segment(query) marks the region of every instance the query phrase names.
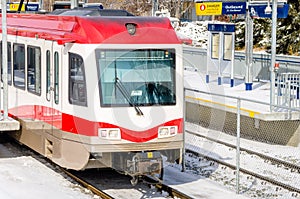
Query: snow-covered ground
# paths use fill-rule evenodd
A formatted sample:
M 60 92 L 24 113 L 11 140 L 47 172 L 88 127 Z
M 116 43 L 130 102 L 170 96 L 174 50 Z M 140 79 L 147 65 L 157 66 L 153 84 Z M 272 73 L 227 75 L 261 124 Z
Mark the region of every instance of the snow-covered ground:
M 95 199 L 99 198 L 86 189 L 70 181 L 61 173 L 56 171 L 60 170 L 54 167 L 46 161 L 41 161 L 36 159 L 30 155 L 22 155 L 18 149 L 6 143 L 5 145 L 0 144 L 0 199 L 42 199 L 51 199 L 55 198 L 60 199 Z M 246 198 L 241 196 L 237 196 L 234 192 L 216 183 L 211 180 L 194 176 L 188 173 L 182 173 L 180 170 L 173 167 L 167 167 L 165 177 L 167 183 L 174 185 L 180 189 L 184 189 L 187 194 L 192 193 L 196 198 L 221 199 Z M 150 194 L 148 195 L 143 195 L 143 198 L 157 198 Z
M 283 166 L 267 162 L 265 160 L 253 155 L 245 153 L 241 153 L 240 158 L 240 167 L 254 172 L 278 181 L 285 184 L 294 186 L 299 188 L 299 172 L 292 172 Z M 218 164 L 209 164 L 212 162 L 204 158 L 199 161 L 199 157 L 189 156 L 186 159 L 189 169 L 187 172 L 197 176 L 201 175 L 206 176 L 217 184 L 224 185 L 224 187 L 236 190 L 236 175 L 235 171 Z M 292 199 L 299 198 L 299 195 L 275 185 L 255 178 L 249 175 L 240 172 L 240 181 L 239 185 L 241 195 L 253 198 Z M 197 151 L 231 164 L 236 166 L 236 152 L 234 149 L 188 134 L 186 136 L 187 148 L 194 151 Z M 295 147 L 269 144 L 246 139 L 241 139 L 241 147 L 249 149 L 273 157 L 295 163 L 299 163 L 300 159 L 299 147 Z M 195 124 L 190 123 L 186 123 L 186 129 L 227 143 L 236 144 L 236 137 L 218 131 L 207 129 Z
M 5 144 L 0 144 L 0 198 L 3 199 L 55 199 L 96 199 L 100 197 L 92 195 L 90 191 L 76 184 L 71 182 L 60 173 L 55 172 L 52 167 L 47 161 L 41 162 L 34 158 L 29 154 L 25 155 L 12 145 L 7 143 Z
M 73 183 L 61 174 L 54 171 L 51 165 L 46 162 L 41 162 L 29 155 L 22 155 L 17 151 L 9 150 L 9 147 L 0 144 L 0 198 L 3 199 L 45 199 L 62 198 L 66 199 L 70 198 L 77 199 L 97 199 L 98 197 L 92 194 L 87 190 Z M 240 195 L 236 195 L 234 190 L 223 185 L 229 181 L 234 184 L 233 179 L 224 179 L 217 182 L 204 176 L 195 175 L 193 172 L 189 171 L 182 173 L 180 169 L 175 166 L 170 165 L 166 167 L 165 176 L 165 182 L 173 186 L 178 189 L 183 190 L 189 195 L 190 194 L 196 198 L 215 199 L 221 199 L 248 198 L 246 189 Z M 207 35 L 206 28 L 208 22 L 194 22 L 192 23 L 183 23 L 176 31 L 187 36 L 193 40 L 195 46 L 205 48 L 207 45 Z M 251 146 L 255 148 L 279 155 L 283 154 L 296 155 L 300 148 L 280 146 L 251 142 Z M 250 189 L 253 185 L 253 182 L 246 178 L 242 178 L 242 184 Z M 287 193 L 280 198 L 296 198 Z M 229 154 L 223 154 L 219 152 L 219 156 L 226 157 Z M 266 197 L 257 195 L 253 198 L 264 198 Z M 149 195 L 142 198 L 155 198 Z M 216 173 L 221 172 L 219 167 Z M 194 74 L 190 74 L 194 79 Z M 271 189 L 264 192 L 270 192 Z M 295 156 L 295 159 L 300 158 Z M 197 147 L 204 147 L 202 145 Z M 248 164 L 252 164 L 250 161 Z
M 83 199 L 98 198 L 86 190 L 71 182 L 62 175 L 54 171 L 47 161 L 38 161 L 30 156 L 19 155 L 18 152 L 12 151 L 0 145 L 0 198 L 9 199 L 21 198 L 26 199 L 55 198 L 78 198 Z M 195 198 L 216 199 L 231 199 L 235 198 L 240 199 L 244 198 L 293 199 L 300 196 L 292 196 L 292 193 L 286 191 L 282 193 L 277 192 L 277 187 L 272 185 L 264 186 L 260 186 L 260 182 L 247 176 L 242 176 L 240 180 L 241 190 L 239 196 L 235 192 L 235 176 L 233 171 L 227 170 L 217 165 L 209 166 L 206 161 L 202 161 L 195 157 L 187 157 L 186 161 L 192 166 L 197 169 L 201 167 L 203 172 L 201 176 L 196 170 L 190 167 L 183 173 L 181 170 L 180 165 L 170 164 L 166 166 L 165 173 L 164 182 L 178 189 Z M 293 157 L 295 160 L 300 161 L 299 151 L 299 147 L 291 147 L 274 145 L 253 141 L 243 140 L 243 146 L 248 146 L 258 151 L 263 151 L 270 154 L 274 154 L 276 157 L 285 156 Z M 191 139 L 187 136 L 187 145 L 203 149 L 215 154 L 225 159 L 234 160 L 234 153 L 223 150 L 217 150 L 216 145 L 212 145 Z M 194 87 L 197 85 L 208 86 L 204 84 L 198 84 L 203 81 L 203 77 L 195 71 L 185 71 L 185 86 Z M 187 124 L 187 128 L 194 128 L 194 130 L 205 131 L 212 133 L 212 131 L 204 129 L 198 126 Z M 231 94 L 242 94 L 238 87 L 231 88 Z M 218 86 L 224 92 L 228 89 L 228 85 Z M 254 165 L 253 159 L 250 162 L 244 160 L 243 164 L 250 165 Z M 265 98 L 264 94 L 268 95 L 268 90 L 264 90 L 259 96 Z M 221 137 L 229 141 L 234 141 L 235 137 Z M 157 198 L 150 195 L 143 195 L 143 198 Z M 211 91 L 217 91 L 216 87 L 208 87 Z M 248 94 L 243 89 L 243 95 Z M 269 168 L 262 168 L 267 172 Z M 216 135 L 221 136 L 220 131 Z M 250 91 L 248 96 L 252 96 Z
M 198 72 L 192 69 L 185 70 L 185 88 L 191 88 L 197 90 L 205 91 L 213 93 L 218 93 L 226 96 L 239 97 L 258 101 L 268 103 L 270 98 L 270 86 L 268 82 L 255 82 L 252 91 L 245 91 L 244 86 L 244 82 L 241 80 L 232 88 L 228 82 L 218 86 L 217 81 L 211 81 L 207 84 L 205 81 L 205 75 Z M 261 162 L 261 159 L 248 156 L 241 153 L 241 167 L 252 170 L 257 173 L 261 173 L 279 181 L 299 188 L 299 174 L 291 172 L 283 169 L 278 165 L 265 164 Z M 292 193 L 273 185 L 267 185 L 260 181 L 254 179 L 244 175 L 241 179 L 241 184 L 243 195 L 248 195 L 255 198 L 281 198 L 279 199 L 300 198 L 299 194 Z M 299 164 L 300 160 L 300 152 L 299 147 L 285 146 L 244 139 L 242 139 L 241 146 L 270 156 L 290 162 L 294 164 Z M 235 150 L 227 150 L 221 145 L 207 141 L 202 141 L 200 139 L 186 135 L 186 142 L 188 146 L 196 150 L 204 151 L 208 154 L 212 154 L 227 162 L 236 163 L 236 154 Z M 199 175 L 204 168 L 209 172 L 208 177 L 235 190 L 236 179 L 232 171 L 221 170 L 220 167 L 214 168 L 209 168 L 206 161 L 199 162 L 199 157 L 194 160 L 190 160 L 190 164 L 195 166 L 190 172 Z M 236 137 L 214 130 L 206 129 L 197 125 L 186 123 L 186 128 L 195 132 L 200 132 L 206 136 L 233 144 L 236 144 Z M 218 105 L 222 104 L 233 109 L 238 106 L 235 99 L 231 100 L 224 97 L 223 99 L 216 98 L 212 99 L 207 96 L 202 95 L 198 93 L 194 93 L 189 91 L 187 96 L 194 96 L 195 99 L 205 99 L 202 101 L 211 100 Z M 253 103 L 246 103 L 242 101 L 242 105 L 241 109 L 257 114 L 271 114 L 269 105 Z M 264 186 L 259 186 L 261 182 Z M 200 168 L 199 172 L 196 168 Z M 272 130 L 269 131 L 272 135 Z M 282 134 L 286 133 L 283 130 Z
M 22 155 L 17 151 L 9 150 L 10 147 L 5 147 L 0 144 L 0 198 L 9 199 L 14 199 L 18 198 L 27 199 L 54 198 L 94 199 L 98 198 L 85 189 L 71 182 L 63 175 L 54 171 L 52 166 L 46 161 L 39 161 L 29 155 Z M 207 173 L 201 175 L 189 167 L 185 173 L 181 172 L 180 165 L 175 165 L 169 164 L 165 169 L 165 173 L 164 182 L 176 188 L 195 198 L 217 199 L 250 198 L 267 198 L 294 199 L 300 196 L 293 196 L 292 193 L 286 191 L 282 193 L 277 192 L 277 187 L 271 185 L 261 186 L 259 181 L 252 179 L 247 176 L 242 176 L 240 180 L 241 186 L 241 191 L 238 196 L 235 192 L 235 176 L 233 172 L 225 169 L 217 165 L 207 166 L 207 161 L 199 161 L 199 158 L 186 157 L 188 162 L 196 167 L 206 168 Z M 263 151 L 278 157 L 294 156 L 294 159 L 300 161 L 299 148 L 297 147 L 280 146 L 246 140 L 242 140 L 243 146 L 248 146 L 258 151 Z M 234 160 L 234 153 L 223 150 L 217 150 L 216 145 L 211 145 L 200 142 L 192 142 L 196 140 L 187 138 L 187 145 L 204 149 L 221 157 L 230 160 Z M 190 81 L 186 81 L 187 86 L 195 85 L 191 82 L 197 83 L 202 76 L 192 75 L 192 73 L 197 74 L 197 72 L 186 71 L 185 79 L 190 78 Z M 205 131 L 204 133 L 213 132 L 191 124 L 187 124 L 188 128 L 198 131 Z M 148 195 L 143 195 L 143 198 L 157 198 L 150 194 Z M 243 164 L 254 165 L 253 158 L 250 163 L 244 160 Z M 222 138 L 233 141 L 234 137 L 227 136 Z M 269 168 L 262 168 L 267 172 Z M 237 87 L 230 89 L 239 89 Z M 259 95 L 264 98 L 263 94 Z M 220 136 L 220 132 L 216 132 Z

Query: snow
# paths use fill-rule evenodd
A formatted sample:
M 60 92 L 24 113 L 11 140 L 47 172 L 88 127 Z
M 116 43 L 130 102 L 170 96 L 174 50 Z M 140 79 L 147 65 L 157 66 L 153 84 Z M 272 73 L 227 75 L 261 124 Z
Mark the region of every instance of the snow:
M 185 83 L 185 87 L 188 88 L 206 92 L 229 96 L 244 99 L 252 100 L 257 102 L 257 103 L 243 101 L 243 105 L 247 110 L 250 109 L 259 113 L 270 113 L 270 105 L 260 104 L 258 102 L 269 103 L 270 97 L 270 83 L 262 81 L 258 82 L 253 82 L 252 91 L 245 91 L 245 80 L 235 79 L 235 83 L 234 87 L 231 87 L 230 82 L 230 78 L 226 77 L 222 77 L 222 85 L 218 85 L 217 78 L 218 78 L 216 74 L 210 74 L 210 82 L 208 85 L 206 82 L 206 74 L 201 73 L 192 69 L 187 68 L 185 72 L 185 77 L 184 79 Z M 187 91 L 187 95 L 190 95 L 196 98 L 200 97 L 208 99 L 219 100 L 218 102 L 224 104 L 237 105 L 237 100 L 229 98 L 222 97 L 220 98 L 208 96 L 203 96 L 203 94 L 191 92 Z
M 192 68 L 186 68 L 184 77 L 185 83 L 185 87 L 197 90 L 221 94 L 225 96 L 241 97 L 266 103 L 269 103 L 270 97 L 270 86 L 269 82 L 253 82 L 253 90 L 249 91 L 245 91 L 245 85 L 243 80 L 237 80 L 236 85 L 232 88 L 225 77 L 222 85 L 217 84 L 217 77 L 212 74 L 210 83 L 205 83 L 205 75 Z M 291 172 L 288 170 L 283 170 L 279 165 L 265 164 L 264 160 L 242 153 L 240 162 L 242 167 L 279 181 L 283 183 L 299 187 L 299 172 Z M 265 154 L 295 164 L 300 164 L 300 152 L 299 147 L 285 146 L 266 143 L 245 139 L 241 139 L 241 146 L 245 148 Z M 186 135 L 186 147 L 196 151 L 203 152 L 231 164 L 236 165 L 236 151 L 227 149 L 223 145 L 219 145 L 208 141 L 204 141 L 194 136 Z M 260 198 L 268 198 L 265 196 L 272 196 L 269 198 L 280 198 L 284 199 L 291 198 L 297 198 L 290 192 L 284 190 L 279 194 L 278 187 L 271 185 L 266 185 L 262 186 L 255 180 L 250 180 L 244 177 L 241 181 L 245 194 L 257 197 L 261 194 Z M 186 129 L 219 140 L 236 145 L 236 137 L 217 131 L 204 128 L 194 124 L 186 123 Z M 196 99 L 210 100 L 216 103 L 225 105 L 228 107 L 236 107 L 237 103 L 236 99 L 228 99 L 224 97 L 219 98 L 188 91 L 186 95 L 192 96 Z M 223 179 L 218 176 L 218 173 L 226 173 L 218 168 L 211 168 L 209 176 L 222 184 L 226 184 L 235 189 L 235 177 L 229 172 Z M 242 101 L 242 109 L 271 115 L 276 113 L 270 113 L 270 106 L 265 104 L 260 104 Z M 204 167 L 205 161 L 201 163 L 197 160 L 190 163 L 196 168 L 200 168 Z
M 15 199 L 19 198 L 26 199 L 45 199 L 50 198 L 79 199 L 96 199 L 100 197 L 92 195 L 89 191 L 70 181 L 59 172 L 55 172 L 50 164 L 45 161 L 40 161 L 29 155 L 20 155 L 20 152 L 16 151 L 7 145 L 0 144 L 0 199 Z M 166 167 L 165 175 L 166 183 L 167 183 L 196 197 L 194 198 L 201 198 L 214 199 L 220 198 L 224 199 L 245 198 L 245 197 L 236 195 L 234 192 L 223 187 L 210 180 L 201 178 L 187 173 L 183 173 L 175 167 Z M 154 197 L 150 194 L 142 197 L 144 198 L 162 198 L 160 197 Z M 180 176 L 180 181 L 175 177 Z
M 183 173 L 178 170 L 178 168 L 171 167 L 167 167 L 165 170 L 165 177 L 164 182 L 172 187 L 185 193 L 193 198 L 217 199 L 233 199 L 237 198 L 242 199 L 249 198 L 247 197 L 242 195 L 238 195 L 234 193 L 234 192 L 207 178 L 205 178 L 198 176 L 186 173 Z
M 9 151 L 0 143 L 0 199 L 15 199 L 19 198 L 26 199 L 33 199 L 62 198 L 66 199 L 71 198 L 89 199 L 98 197 L 90 193 L 90 192 L 71 182 L 60 174 L 54 171 L 50 167 L 46 162 L 41 162 L 30 156 L 20 156 Z M 182 173 L 180 169 L 170 165 L 166 167 L 164 181 L 175 188 L 185 192 L 191 195 L 195 198 L 220 199 L 249 198 L 245 194 L 237 195 L 234 191 L 227 188 L 221 184 L 203 176 L 195 175 L 188 172 Z M 194 22 L 190 23 L 182 22 L 181 26 L 176 31 L 187 36 L 193 40 L 195 46 L 206 48 L 207 36 L 206 28 L 208 21 L 202 22 Z M 290 155 L 293 154 L 298 154 L 299 148 L 288 147 L 284 146 L 277 146 L 244 140 L 243 143 L 251 148 L 274 154 L 274 156 L 279 156 L 284 157 L 289 156 L 299 162 L 300 157 Z M 197 72 L 185 71 L 185 83 L 188 87 L 202 90 L 211 91 L 221 90 L 222 92 L 230 88 L 226 83 L 222 87 L 212 84 L 208 85 L 204 83 L 205 77 Z M 270 86 L 266 83 L 254 83 L 253 87 L 257 88 L 257 95 L 252 93 L 250 94 L 244 91 L 244 85 L 241 83 L 230 90 L 230 95 L 242 96 L 246 95 L 250 98 L 255 99 L 259 96 L 260 100 L 266 101 L 269 97 L 267 91 Z M 214 151 L 217 155 L 228 158 L 230 154 L 219 151 Z M 268 112 L 267 106 L 260 107 L 256 106 L 252 106 L 253 109 L 257 108 L 261 111 Z M 241 183 L 248 184 L 247 179 Z M 189 128 L 200 128 L 190 125 Z M 212 151 L 211 147 L 205 150 Z M 198 148 L 203 148 L 203 146 L 198 146 Z M 228 140 L 233 139 L 227 137 Z M 248 165 L 253 164 L 248 162 Z
M 61 174 L 54 171 L 46 161 L 41 162 L 30 156 L 19 155 L 18 152 L 14 153 L 7 151 L 0 143 L 0 198 L 9 199 L 14 199 L 18 198 L 27 199 L 54 198 L 74 198 L 87 199 L 98 198 L 86 190 L 73 183 Z M 185 172 L 181 172 L 181 168 L 177 165 L 170 164 L 166 166 L 165 171 L 164 182 L 194 198 L 219 199 L 250 198 L 247 193 L 249 189 L 257 184 L 256 181 L 245 178 L 241 178 L 241 184 L 248 189 L 237 196 L 234 189 L 235 181 L 232 173 L 226 174 L 226 178 L 217 177 L 219 173 L 223 172 L 221 167 L 205 165 L 208 162 L 202 161 L 200 167 L 207 167 L 208 175 L 198 175 L 192 169 Z M 291 160 L 300 162 L 299 148 L 283 146 L 278 146 L 246 140 L 242 140 L 242 145 L 252 149 L 262 151 L 266 153 L 273 154 L 277 157 L 289 157 Z M 234 152 L 229 152 L 215 146 L 196 141 L 187 137 L 187 146 L 197 148 L 206 151 L 229 161 L 235 161 Z M 197 71 L 185 71 L 185 86 L 194 87 L 201 85 L 206 89 L 217 83 L 212 81 L 212 85 L 200 84 L 202 77 Z M 196 125 L 187 123 L 187 128 L 204 133 L 214 135 L 215 132 L 220 139 L 235 143 L 235 138 L 231 136 L 210 130 L 204 129 Z M 221 90 L 231 89 L 231 93 L 248 93 L 244 91 L 241 91 L 239 87 L 230 88 L 224 84 Z M 243 163 L 250 167 L 259 167 L 258 162 L 248 162 L 244 158 Z M 265 193 L 273 196 L 274 192 L 274 187 L 270 187 Z M 265 96 L 262 92 L 260 95 L 263 100 L 269 91 L 264 90 Z M 274 170 L 268 168 L 264 168 L 263 172 L 269 172 Z M 288 192 L 281 198 L 291 198 Z M 144 195 L 143 198 L 156 198 L 150 195 Z M 229 189 L 225 184 L 231 184 Z M 192 164 L 199 164 L 198 162 L 193 163 L 191 159 Z
M 72 183 L 65 178 L 60 174 L 56 172 L 49 167 L 46 162 L 43 163 L 39 161 L 31 156 L 19 156 L 17 151 L 11 152 L 4 146 L 0 143 L 0 199 L 16 199 L 20 198 L 25 199 L 39 199 L 56 198 L 73 199 L 77 198 L 84 199 L 97 199 L 88 191 L 83 189 L 82 187 Z
M 204 48 L 208 47 L 207 46 L 208 37 L 207 30 L 207 23 L 208 25 L 209 21 L 196 21 L 194 22 L 181 22 L 181 25 L 177 27 L 175 27 L 175 31 L 180 34 L 184 35 L 189 38 L 193 40 L 193 46 Z
M 43 163 L 30 156 L 17 156 L 14 154 L 2 156 L 5 149 L 6 150 L 4 146 L 0 144 L 1 151 L 0 156 L 0 199 L 15 199 L 19 198 L 26 199 L 56 198 L 73 199 L 94 199 L 99 198 L 83 188 L 70 182 L 59 173 L 55 172 L 46 162 Z M 166 183 L 171 185 L 178 189 L 185 191 L 190 194 L 192 194 L 196 198 L 205 198 L 209 199 L 220 198 L 224 199 L 247 198 L 243 196 L 237 196 L 234 192 L 223 187 L 210 180 L 197 177 L 187 173 L 182 173 L 177 168 L 167 167 L 165 174 Z M 162 198 L 160 197 L 154 197 L 150 195 L 147 196 L 143 198 Z M 178 174 L 180 177 L 181 181 L 178 181 Z
M 287 169 L 283 169 L 280 165 L 274 164 L 266 164 L 265 160 L 253 155 L 241 153 L 240 163 L 241 167 L 254 172 L 277 180 L 285 184 L 288 184 L 299 188 L 299 172 L 291 172 Z M 292 198 L 299 198 L 292 195 L 295 193 L 284 190 L 279 187 L 251 177 L 248 175 L 243 175 L 241 172 L 240 177 L 240 191 L 241 195 L 257 198 L 287 199 Z M 264 143 L 246 139 L 241 139 L 241 146 L 250 150 L 259 152 L 263 154 L 290 162 L 299 165 L 300 157 L 299 147 L 284 146 Z M 198 137 L 187 134 L 186 138 L 187 148 L 199 152 L 206 154 L 210 156 L 234 165 L 236 164 L 236 151 L 228 148 L 223 145 L 214 143 Z M 199 175 L 199 172 L 194 172 L 199 168 L 206 168 L 208 174 L 202 176 L 206 176 L 210 179 L 213 179 L 215 183 L 222 184 L 228 188 L 231 187 L 232 190 L 236 189 L 236 175 L 230 170 L 225 169 L 220 165 L 208 165 L 209 162 L 204 160 L 199 161 L 197 157 L 188 157 L 186 161 L 195 168 L 189 171 L 189 172 L 195 175 Z M 236 141 L 236 137 L 218 131 L 207 129 L 195 124 L 190 123 L 186 123 L 186 129 L 193 132 L 228 143 L 235 145 Z

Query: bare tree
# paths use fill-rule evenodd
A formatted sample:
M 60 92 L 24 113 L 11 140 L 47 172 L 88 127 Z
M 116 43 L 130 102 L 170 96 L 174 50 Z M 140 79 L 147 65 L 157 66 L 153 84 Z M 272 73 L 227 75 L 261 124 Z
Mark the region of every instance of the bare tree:
M 100 0 L 100 4 L 101 2 L 105 8 L 110 9 L 122 9 L 126 10 L 131 13 L 140 16 L 149 16 L 151 15 L 153 0 Z M 182 0 L 157 0 L 159 10 L 162 9 L 168 9 L 171 15 L 176 17 L 179 18 L 181 17 L 182 13 L 181 9 L 184 1 Z M 89 0 L 89 2 L 95 1 L 97 0 Z
M 151 14 L 152 4 L 152 0 L 100 0 L 100 3 L 102 3 L 105 9 L 122 9 L 126 10 L 131 13 L 135 15 L 142 16 L 149 15 Z

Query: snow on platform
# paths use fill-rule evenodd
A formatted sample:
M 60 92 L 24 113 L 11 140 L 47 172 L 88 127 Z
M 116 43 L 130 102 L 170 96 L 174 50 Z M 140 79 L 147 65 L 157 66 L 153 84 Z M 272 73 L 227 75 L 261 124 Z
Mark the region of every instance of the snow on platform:
M 241 115 L 266 121 L 289 120 L 296 120 L 300 119 L 299 113 L 291 113 L 290 116 L 287 112 L 277 111 L 279 112 L 270 111 L 270 81 L 264 82 L 253 82 L 252 89 L 247 91 L 244 80 L 234 79 L 235 86 L 230 87 L 230 78 L 226 77 L 222 77 L 222 84 L 218 86 L 217 75 L 210 75 L 210 79 L 209 83 L 206 83 L 206 75 L 200 72 L 193 69 L 185 69 L 184 74 L 185 88 L 198 90 L 201 91 L 228 96 L 229 97 L 222 97 L 212 96 L 187 90 L 186 93 L 186 101 L 203 105 L 210 107 L 228 111 L 228 112 L 237 113 L 237 99 L 233 98 L 241 98 Z M 247 99 L 253 101 L 247 101 L 242 99 Z
M 196 199 L 242 199 L 251 198 L 244 195 L 238 194 L 222 185 L 210 179 L 178 171 L 178 169 L 171 167 L 166 167 L 164 175 L 164 183 L 167 184 L 173 188 L 179 190 L 189 196 Z
M 23 155 L 18 151 L 15 150 L 13 146 L 5 146 L 2 144 L 0 144 L 0 199 L 15 199 L 19 198 L 26 199 L 51 199 L 57 198 L 70 199 L 95 199 L 94 195 L 89 193 L 85 193 L 84 189 L 79 186 L 72 183 L 58 173 L 51 169 L 47 163 L 41 163 L 36 159 L 30 156 Z

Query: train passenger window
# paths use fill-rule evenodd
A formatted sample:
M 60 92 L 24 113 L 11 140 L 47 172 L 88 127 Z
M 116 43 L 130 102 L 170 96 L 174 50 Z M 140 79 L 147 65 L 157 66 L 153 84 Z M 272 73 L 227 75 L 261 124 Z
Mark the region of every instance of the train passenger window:
M 11 85 L 12 81 L 11 68 L 11 43 L 9 42 L 7 42 L 7 77 L 8 85 Z M 1 42 L 0 46 L 1 50 L 0 48 L 1 55 L 0 56 L 1 62 L 0 60 L 1 66 L 1 81 L 3 81 L 3 79 L 2 74 L 3 76 L 2 60 L 3 55 L 2 54 L 2 42 Z
M 55 52 L 54 55 L 54 101 L 57 105 L 59 102 L 59 56 L 58 52 Z
M 81 56 L 77 55 L 78 54 L 69 53 L 69 103 L 74 104 L 82 106 L 87 106 L 86 83 L 85 78 L 85 77 L 83 60 Z
M 50 52 L 48 49 L 46 52 L 46 98 L 49 102 L 50 100 L 50 93 L 51 83 L 50 68 L 51 70 L 50 65 Z
M 27 85 L 28 91 L 39 95 L 41 94 L 41 50 L 39 47 L 29 46 L 27 48 Z
M 22 44 L 14 44 L 13 47 L 13 78 L 14 86 L 25 90 L 25 46 Z

